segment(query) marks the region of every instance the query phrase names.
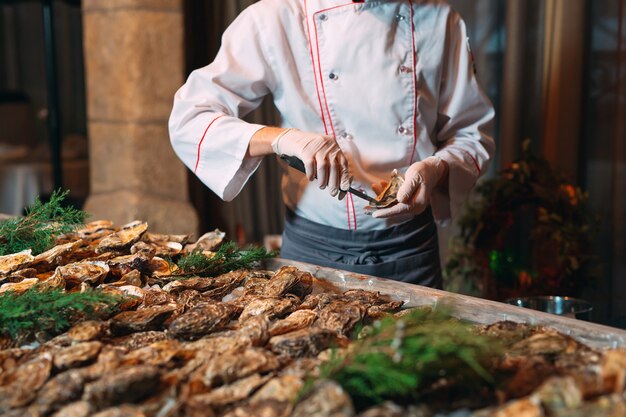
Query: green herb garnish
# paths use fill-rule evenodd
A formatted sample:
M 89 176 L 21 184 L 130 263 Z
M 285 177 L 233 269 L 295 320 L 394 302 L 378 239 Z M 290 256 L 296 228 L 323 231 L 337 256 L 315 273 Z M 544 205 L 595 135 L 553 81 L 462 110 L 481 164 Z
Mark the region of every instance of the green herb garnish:
M 379 404 L 385 401 L 414 401 L 419 398 L 420 390 L 426 390 L 442 378 L 469 386 L 480 384 L 491 384 L 494 380 L 487 370 L 488 361 L 500 351 L 499 344 L 491 337 L 478 335 L 473 332 L 470 324 L 452 318 L 446 310 L 437 309 L 433 311 L 418 310 L 401 318 L 389 318 L 376 323 L 368 336 L 354 342 L 346 352 L 334 351 L 330 360 L 320 366 L 319 378 L 336 380 L 353 399 L 355 403 L 363 407 Z M 315 381 L 308 380 L 301 394 L 301 398 L 312 387 Z
M 227 242 L 220 246 L 218 250 L 210 255 L 206 255 L 201 251 L 198 250 L 184 256 L 176 263 L 179 269 L 175 276 L 183 278 L 190 276 L 213 277 L 235 270 L 250 268 L 260 262 L 277 256 L 277 251 L 268 252 L 264 248 L 256 246 L 251 246 L 241 249 L 233 242 Z
M 11 218 L 0 222 L 0 256 L 16 253 L 28 249 L 32 249 L 33 256 L 42 253 L 54 246 L 55 237 L 73 231 L 78 225 L 83 224 L 88 214 L 73 207 L 64 207 L 62 203 L 69 191 L 62 192 L 58 190 L 53 192 L 48 202 L 43 203 L 37 198 L 34 204 L 27 208 L 26 216 L 18 218 Z
M 106 317 L 116 310 L 116 306 L 122 301 L 122 297 L 97 291 L 67 293 L 57 289 L 51 290 L 44 290 L 36 286 L 21 294 L 9 292 L 0 295 L 0 335 L 19 341 L 24 341 L 32 339 L 34 335 L 44 332 L 51 336 L 59 334 L 67 330 L 78 320 L 86 320 Z

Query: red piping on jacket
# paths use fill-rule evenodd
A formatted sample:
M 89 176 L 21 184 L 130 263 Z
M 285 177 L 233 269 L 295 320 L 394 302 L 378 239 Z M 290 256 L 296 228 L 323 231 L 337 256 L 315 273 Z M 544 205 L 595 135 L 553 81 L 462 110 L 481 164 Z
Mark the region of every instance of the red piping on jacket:
M 205 130 L 203 135 L 200 141 L 199 142 L 197 152 L 197 159 L 194 170 L 194 174 L 196 173 L 200 159 L 201 146 L 205 138 L 207 132 L 214 122 L 222 117 L 224 117 L 224 115 L 220 115 L 214 119 L 210 122 Z
M 308 17 L 307 0 L 304 0 L 305 16 L 306 21 L 309 44 L 309 49 L 311 57 L 312 67 L 313 65 L 313 72 L 316 90 L 317 95 L 320 108 L 321 116 L 325 131 L 325 134 L 328 134 L 328 130 L 325 119 L 324 112 L 321 100 L 317 78 L 315 63 L 311 39 L 310 25 Z
M 417 62 L 417 58 L 415 42 L 415 32 L 414 15 L 413 4 L 412 0 L 408 0 L 410 7 L 411 30 L 412 48 L 413 72 L 414 96 L 413 121 L 413 143 L 412 152 L 409 164 L 412 164 L 415 156 L 415 150 L 417 142 L 417 77 L 416 68 Z
M 353 216 L 354 222 L 354 230 L 356 231 L 358 229 L 357 224 L 356 214 L 355 209 L 354 202 L 352 194 L 348 194 L 348 198 L 349 197 L 352 209 Z
M 319 48 L 319 40 L 317 28 L 315 24 L 315 19 L 318 14 L 321 13 L 338 8 L 353 5 L 355 4 L 351 2 L 346 4 L 335 6 L 317 11 L 313 13 L 314 27 L 316 47 L 318 67 L 318 71 L 325 105 L 333 137 L 336 138 L 336 135 L 328 103 L 327 95 L 326 95 Z M 347 198 L 346 201 L 346 211 L 348 223 L 348 229 L 352 231 L 352 224 L 351 219 L 354 218 L 354 229 L 355 231 L 357 226 L 356 217 L 356 213 L 351 195 L 346 196 L 349 198 L 351 202 L 352 216 L 350 213 L 350 206 Z M 312 55 L 312 47 L 310 39 L 310 34 L 308 16 L 308 11 L 305 11 L 307 22 L 307 30 L 309 30 L 309 43 Z M 319 98 L 319 89 L 316 82 L 316 88 L 318 88 L 318 100 Z M 306 8 L 306 0 L 305 1 L 305 10 Z M 327 130 L 325 134 L 329 134 Z M 313 62 L 313 64 L 315 70 L 315 65 Z M 320 100 L 320 107 L 322 106 Z M 323 108 L 322 111 L 322 118 L 323 114 Z M 312 57 L 314 63 L 313 55 Z
M 480 177 L 481 174 L 481 170 L 477 161 L 470 153 L 464 150 L 462 151 L 471 158 L 474 163 Z

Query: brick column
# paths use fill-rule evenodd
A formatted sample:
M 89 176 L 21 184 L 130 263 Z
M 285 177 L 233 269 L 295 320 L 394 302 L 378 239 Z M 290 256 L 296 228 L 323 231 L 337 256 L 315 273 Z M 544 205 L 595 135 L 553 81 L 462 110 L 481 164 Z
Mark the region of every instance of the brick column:
M 196 212 L 188 200 L 187 173 L 170 146 L 167 123 L 175 91 L 183 82 L 183 0 L 83 0 L 84 49 L 87 89 L 91 191 L 85 209 L 95 218 L 110 219 L 120 224 L 136 219 L 148 221 L 151 230 L 167 233 L 182 233 L 197 232 L 198 220 Z

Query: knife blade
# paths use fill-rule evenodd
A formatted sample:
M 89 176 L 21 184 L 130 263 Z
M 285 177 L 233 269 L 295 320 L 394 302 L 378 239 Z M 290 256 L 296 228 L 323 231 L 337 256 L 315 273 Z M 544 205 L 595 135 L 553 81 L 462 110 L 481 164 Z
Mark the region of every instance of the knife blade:
M 300 159 L 294 156 L 284 155 L 280 155 L 280 158 L 284 161 L 291 167 L 303 173 L 306 172 L 304 164 Z M 347 191 L 356 196 L 369 202 L 375 204 L 379 202 L 365 193 L 364 193 L 351 187 Z

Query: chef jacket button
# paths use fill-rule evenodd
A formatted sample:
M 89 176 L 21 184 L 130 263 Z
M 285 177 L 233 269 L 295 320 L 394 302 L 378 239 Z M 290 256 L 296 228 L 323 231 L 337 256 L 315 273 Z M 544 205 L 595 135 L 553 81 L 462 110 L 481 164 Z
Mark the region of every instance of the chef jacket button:
M 412 72 L 412 68 L 408 66 L 402 65 L 399 68 L 400 72 L 405 73 L 410 73 Z
M 332 72 L 329 74 L 329 78 L 332 80 L 336 80 L 338 79 L 338 75 Z
M 347 140 L 351 140 L 353 139 L 352 135 L 346 132 L 342 132 L 339 136 L 342 139 Z
M 405 135 L 410 133 L 409 129 L 403 126 L 399 126 L 398 129 L 398 133 L 401 135 Z
M 323 14 L 319 15 L 319 20 L 324 21 L 328 20 L 327 19 L 327 15 L 326 14 Z
M 395 20 L 398 22 L 401 22 L 405 20 L 405 16 L 400 14 L 398 14 L 395 16 Z

